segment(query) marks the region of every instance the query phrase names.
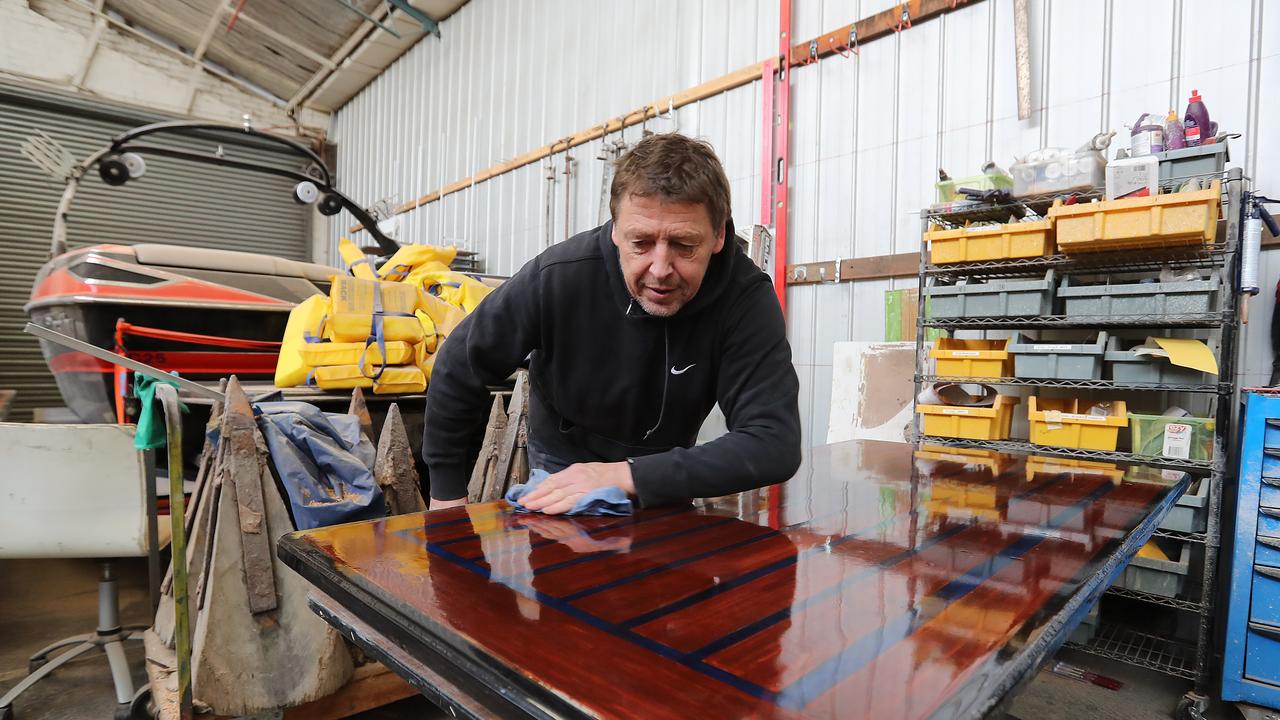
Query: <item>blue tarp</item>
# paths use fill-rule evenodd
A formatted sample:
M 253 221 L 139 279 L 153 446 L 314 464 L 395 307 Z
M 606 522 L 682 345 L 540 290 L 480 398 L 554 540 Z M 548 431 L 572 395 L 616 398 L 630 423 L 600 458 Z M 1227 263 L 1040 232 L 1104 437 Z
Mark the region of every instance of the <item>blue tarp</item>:
M 269 449 L 271 461 L 287 492 L 297 530 L 303 530 L 341 523 L 385 517 L 383 495 L 373 476 L 375 450 L 371 442 L 361 434 L 358 418 L 350 415 L 323 412 L 313 405 L 300 402 L 261 402 L 254 405 L 257 422 Z

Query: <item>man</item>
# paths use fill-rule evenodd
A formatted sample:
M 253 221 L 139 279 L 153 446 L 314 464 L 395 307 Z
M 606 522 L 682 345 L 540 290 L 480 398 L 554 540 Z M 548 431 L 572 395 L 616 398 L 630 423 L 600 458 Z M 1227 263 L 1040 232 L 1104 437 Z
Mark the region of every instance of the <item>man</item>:
M 733 243 L 729 183 L 710 145 L 674 133 L 646 137 L 619 161 L 611 188 L 610 209 L 614 220 L 546 250 L 485 299 L 443 344 L 428 391 L 423 453 L 430 472 L 431 509 L 464 505 L 469 471 L 465 449 L 487 417 L 491 400 L 486 386 L 503 382 L 526 358 L 530 358 L 529 466 L 554 473 L 520 501 L 529 509 L 550 514 L 567 512 L 583 494 L 608 486 L 619 487 L 645 507 L 740 492 L 789 479 L 800 463 L 798 384 L 780 308 L 768 278 Z M 693 446 L 700 426 L 718 401 L 730 432 L 708 444 Z

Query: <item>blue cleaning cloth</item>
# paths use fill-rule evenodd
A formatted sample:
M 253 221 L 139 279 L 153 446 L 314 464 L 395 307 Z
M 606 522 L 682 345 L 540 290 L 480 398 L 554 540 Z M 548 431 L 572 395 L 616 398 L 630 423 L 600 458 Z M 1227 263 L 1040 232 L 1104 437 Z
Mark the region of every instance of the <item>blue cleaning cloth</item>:
M 565 515 L 621 516 L 633 514 L 633 506 L 626 493 L 619 487 L 607 487 L 584 494 Z M 517 512 L 532 512 L 519 503 L 524 495 L 533 490 L 551 474 L 541 469 L 532 469 L 530 473 L 528 483 L 513 485 L 508 491 L 505 498 Z

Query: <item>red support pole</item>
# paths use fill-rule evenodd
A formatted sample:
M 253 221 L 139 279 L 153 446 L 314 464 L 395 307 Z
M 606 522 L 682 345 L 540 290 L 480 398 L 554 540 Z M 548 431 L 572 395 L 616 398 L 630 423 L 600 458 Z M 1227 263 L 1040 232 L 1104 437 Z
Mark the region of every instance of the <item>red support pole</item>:
M 772 218 L 774 229 L 774 279 L 775 291 L 785 320 L 787 313 L 786 280 L 788 227 L 789 149 L 789 109 L 791 54 L 791 0 L 779 0 L 779 58 L 775 61 L 766 61 L 762 72 L 765 120 L 763 131 L 762 161 L 766 164 L 762 181 L 762 205 L 761 222 L 765 224 Z M 768 525 L 776 530 L 782 526 L 782 505 L 783 483 L 768 487 Z
M 771 124 L 773 131 L 773 161 L 770 176 L 774 184 L 775 256 L 774 283 L 777 296 L 786 318 L 786 273 L 788 240 L 789 150 L 789 108 L 791 56 L 791 0 L 780 0 L 779 49 L 780 57 L 775 85 L 776 120 Z

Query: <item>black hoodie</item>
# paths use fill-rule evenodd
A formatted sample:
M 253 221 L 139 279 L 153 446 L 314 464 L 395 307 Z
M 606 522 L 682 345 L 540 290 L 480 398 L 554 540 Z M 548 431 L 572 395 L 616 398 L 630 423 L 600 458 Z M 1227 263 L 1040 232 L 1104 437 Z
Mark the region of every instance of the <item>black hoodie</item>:
M 431 497 L 450 500 L 467 494 L 466 445 L 487 418 L 491 401 L 487 386 L 502 383 L 530 356 L 529 436 L 550 455 L 570 463 L 630 461 L 633 481 L 643 507 L 743 491 L 790 479 L 800 462 L 798 383 L 782 316 L 770 279 L 736 247 L 730 222 L 723 250 L 712 257 L 699 292 L 671 318 L 647 315 L 626 289 L 610 222 L 543 251 L 481 303 L 443 343 L 428 389 L 423 455 L 429 469 Z M 730 432 L 709 443 L 694 447 L 700 426 L 718 401 Z

